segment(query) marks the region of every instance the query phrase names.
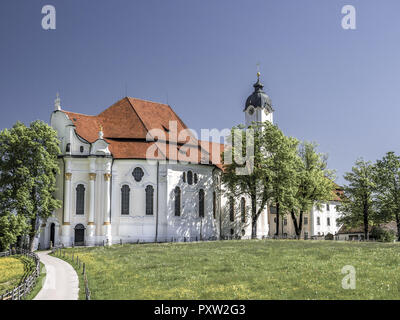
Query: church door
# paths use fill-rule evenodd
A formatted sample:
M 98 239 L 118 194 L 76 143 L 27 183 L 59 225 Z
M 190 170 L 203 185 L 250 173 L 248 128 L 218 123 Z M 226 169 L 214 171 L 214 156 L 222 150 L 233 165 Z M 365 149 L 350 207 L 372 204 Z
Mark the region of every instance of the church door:
M 53 222 L 50 226 L 50 241 L 52 246 L 56 245 L 55 244 L 55 225 Z
M 79 224 L 75 226 L 75 240 L 74 242 L 75 246 L 82 246 L 84 245 L 85 227 L 81 224 Z

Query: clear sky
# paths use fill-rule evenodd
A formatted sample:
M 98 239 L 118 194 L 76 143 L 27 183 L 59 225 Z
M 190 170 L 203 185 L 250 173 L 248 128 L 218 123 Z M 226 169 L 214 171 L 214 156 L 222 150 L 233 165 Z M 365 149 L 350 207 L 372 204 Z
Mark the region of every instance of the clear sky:
M 329 167 L 337 170 L 339 184 L 343 182 L 342 176 L 359 156 L 373 161 L 389 150 L 400 152 L 400 18 L 400 1 L 396 0 L 239 0 L 152 0 L 148 1 L 120 0 L 107 1 L 93 0 L 0 0 L 0 129 L 10 127 L 18 120 L 28 123 L 37 119 L 49 121 L 56 93 L 60 92 L 62 106 L 67 110 L 88 114 L 97 114 L 126 95 L 170 104 L 189 127 L 198 131 L 202 128 L 228 128 L 244 121 L 243 107 L 256 79 L 256 64 L 260 63 L 261 79 L 273 103 L 276 123 L 286 134 L 319 143 L 319 151 L 329 153 Z M 341 26 L 341 7 L 350 3 L 356 8 L 357 30 L 344 30 Z M 41 9 L 46 3 L 56 7 L 56 30 L 43 30 Z

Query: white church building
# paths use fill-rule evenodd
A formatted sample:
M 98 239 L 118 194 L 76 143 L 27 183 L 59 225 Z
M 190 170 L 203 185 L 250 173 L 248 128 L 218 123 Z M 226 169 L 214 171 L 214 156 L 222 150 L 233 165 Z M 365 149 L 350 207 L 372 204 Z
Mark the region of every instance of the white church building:
M 95 245 L 132 242 L 150 242 L 212 240 L 222 237 L 251 237 L 250 219 L 247 215 L 250 202 L 247 198 L 233 199 L 223 192 L 221 184 L 222 167 L 220 157 L 223 148 L 222 144 L 198 140 L 169 105 L 126 97 L 94 116 L 63 110 L 57 97 L 55 104 L 55 109 L 51 116 L 51 126 L 57 131 L 61 150 L 59 157 L 60 173 L 57 177 L 57 187 L 56 198 L 62 200 L 63 205 L 42 225 L 39 240 L 41 248 L 57 245 Z M 273 121 L 273 111 L 270 99 L 263 90 L 259 78 L 254 85 L 254 91 L 246 101 L 244 110 L 246 126 L 253 121 Z M 258 219 L 257 236 L 261 238 L 270 236 L 271 219 L 268 207 Z M 314 229 L 321 234 L 320 228 Z

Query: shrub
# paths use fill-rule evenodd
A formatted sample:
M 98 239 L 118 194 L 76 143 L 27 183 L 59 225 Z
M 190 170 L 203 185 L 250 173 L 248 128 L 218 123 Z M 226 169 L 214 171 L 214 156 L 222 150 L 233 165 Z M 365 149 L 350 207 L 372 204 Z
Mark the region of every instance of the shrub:
M 370 238 L 372 238 L 378 241 L 385 242 L 392 242 L 394 241 L 396 237 L 396 233 L 394 231 L 390 230 L 386 230 L 378 226 L 374 226 L 371 231 Z

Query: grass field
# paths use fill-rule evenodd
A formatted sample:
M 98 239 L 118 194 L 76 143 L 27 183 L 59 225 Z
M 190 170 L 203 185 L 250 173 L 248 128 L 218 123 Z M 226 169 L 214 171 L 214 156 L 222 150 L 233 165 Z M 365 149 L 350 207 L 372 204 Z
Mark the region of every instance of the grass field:
M 66 249 L 67 253 L 78 254 L 80 260 L 86 263 L 90 289 L 92 293 L 92 299 L 400 299 L 400 246 L 396 244 L 318 241 L 274 240 L 246 240 L 241 241 L 124 245 L 120 246 Z M 342 289 L 342 280 L 345 275 L 340 272 L 345 265 L 353 265 L 356 271 L 356 289 Z
M 24 265 L 23 261 L 18 256 L 13 257 L 4 257 L 0 258 L 0 294 L 3 294 L 7 290 L 9 290 L 18 285 L 24 275 L 25 271 Z

